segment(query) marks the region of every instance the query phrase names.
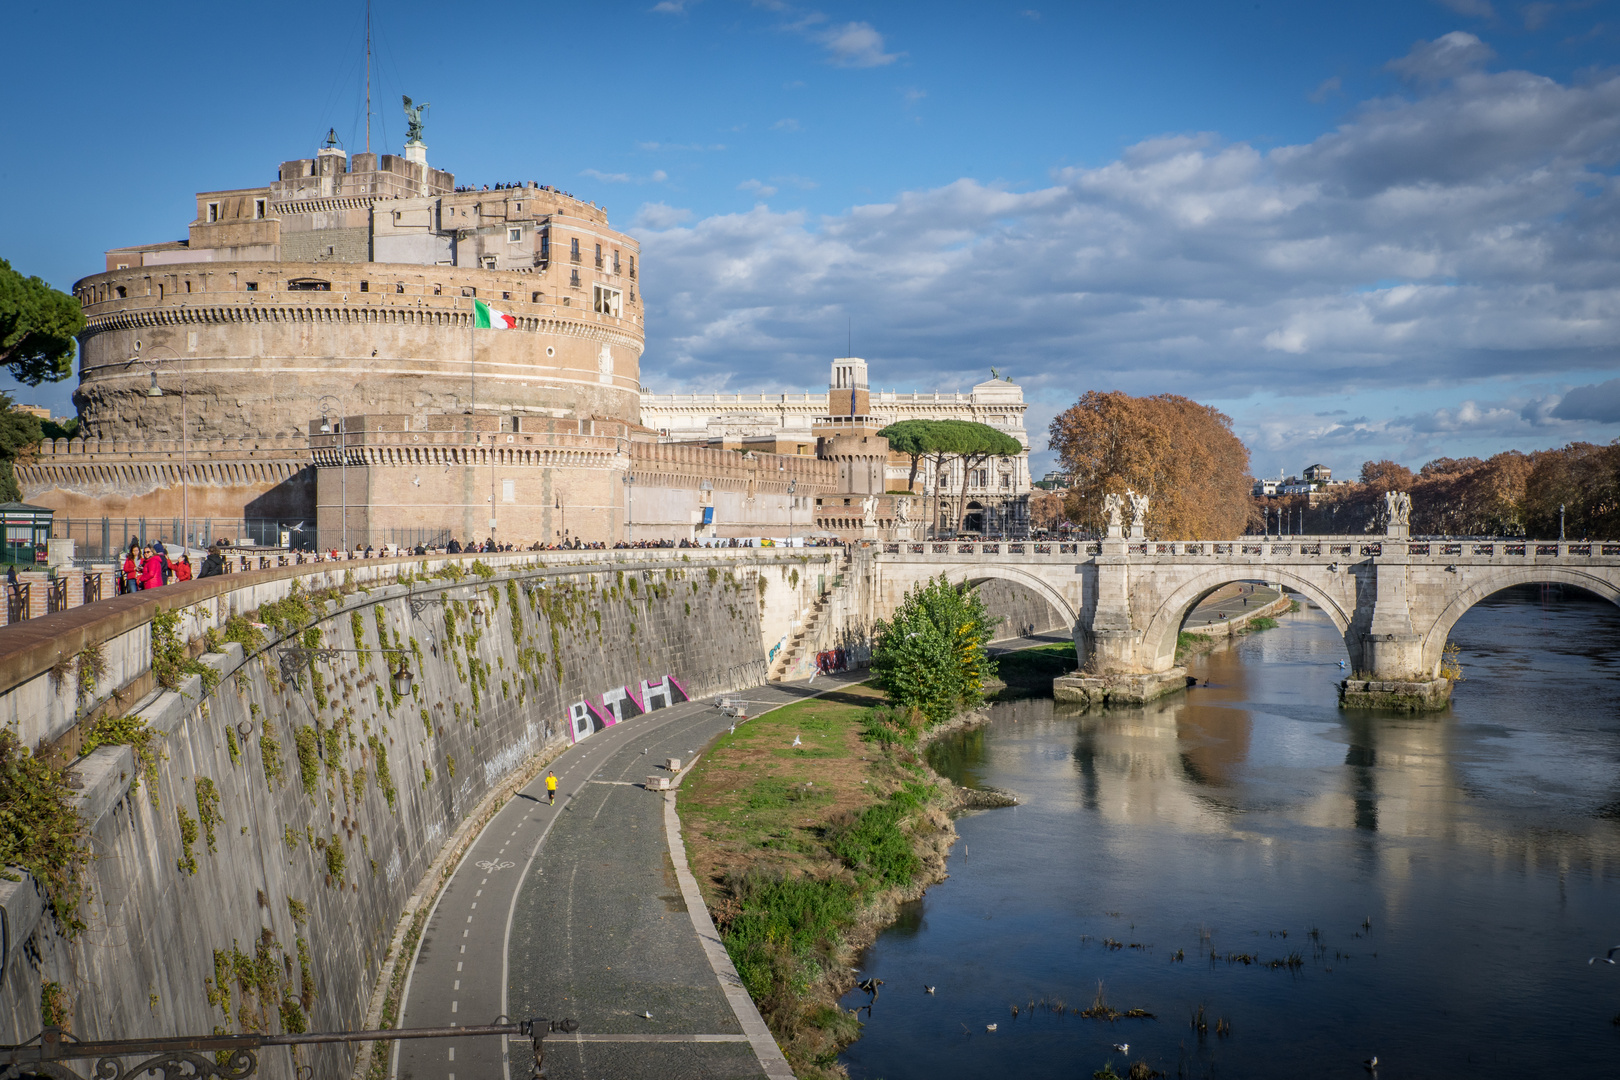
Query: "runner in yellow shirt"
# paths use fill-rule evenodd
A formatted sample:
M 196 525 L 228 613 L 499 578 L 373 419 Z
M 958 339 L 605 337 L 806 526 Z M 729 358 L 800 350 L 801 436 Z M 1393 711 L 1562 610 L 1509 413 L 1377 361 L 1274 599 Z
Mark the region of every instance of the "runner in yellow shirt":
M 548 793 L 550 803 L 555 804 L 557 785 L 557 778 L 553 772 L 548 772 L 546 779 L 546 786 Z

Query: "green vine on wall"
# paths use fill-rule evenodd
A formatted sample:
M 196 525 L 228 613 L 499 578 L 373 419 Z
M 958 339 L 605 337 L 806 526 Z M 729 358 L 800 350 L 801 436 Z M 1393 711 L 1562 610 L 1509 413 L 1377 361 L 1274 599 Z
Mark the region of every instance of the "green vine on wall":
M 30 753 L 10 730 L 0 730 L 0 867 L 21 867 L 44 886 L 52 911 L 65 935 L 72 940 L 86 927 L 79 910 L 85 892 L 84 875 L 93 856 L 89 850 L 88 829 L 73 803 L 74 792 L 68 787 L 65 771 Z M 0 868 L 0 874 L 9 877 L 9 872 Z
M 104 717 L 95 722 L 84 735 L 80 748 L 80 756 L 87 755 L 99 747 L 109 745 L 126 745 L 132 747 L 141 775 L 147 782 L 149 797 L 154 809 L 160 808 L 157 780 L 157 756 L 153 746 L 155 734 L 144 721 L 133 714 L 114 717 Z M 131 792 L 139 789 L 141 781 L 138 777 L 131 785 Z
M 197 873 L 197 862 L 191 848 L 198 838 L 198 823 L 188 815 L 183 806 L 177 806 L 177 818 L 181 840 L 181 856 L 177 861 L 177 869 L 192 876 Z
M 306 795 L 313 796 L 318 786 L 320 765 L 319 756 L 319 741 L 317 731 L 306 725 L 300 725 L 295 734 L 295 742 L 301 782 Z
M 225 821 L 219 811 L 220 796 L 213 779 L 205 777 L 197 777 L 194 784 L 198 813 L 198 819 L 202 826 L 208 851 L 212 854 L 217 852 L 216 827 Z

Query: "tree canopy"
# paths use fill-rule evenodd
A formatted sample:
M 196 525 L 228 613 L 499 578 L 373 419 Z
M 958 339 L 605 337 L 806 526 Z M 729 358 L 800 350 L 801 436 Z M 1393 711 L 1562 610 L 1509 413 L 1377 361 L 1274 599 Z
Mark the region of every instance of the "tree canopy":
M 943 475 L 945 466 L 952 458 L 960 458 L 963 463 L 961 510 L 958 527 L 966 514 L 967 470 L 991 457 L 1013 457 L 1023 452 L 1023 446 L 1015 438 L 991 426 L 977 422 L 948 420 L 908 420 L 887 426 L 878 433 L 887 440 L 891 450 L 908 454 L 912 460 L 907 490 L 912 491 L 922 460 L 933 460 L 937 477 Z
M 13 269 L 8 261 L 0 258 L 0 366 L 7 367 L 18 381 L 31 386 L 62 380 L 72 375 L 76 350 L 75 336 L 84 329 L 85 322 L 80 305 L 76 299 L 53 288 L 37 276 L 26 277 Z
M 0 501 L 21 501 L 21 491 L 13 473 L 13 462 L 20 452 L 39 443 L 42 437 L 42 424 L 38 418 L 30 414 L 14 411 L 12 398 L 0 393 Z
M 1175 394 L 1135 398 L 1120 392 L 1090 392 L 1050 423 L 1049 447 L 1059 453 L 1062 469 L 1073 478 L 1066 506 L 1069 520 L 1100 530 L 1104 523 L 1103 496 L 1133 490 L 1150 498 L 1147 531 L 1154 538 L 1168 540 L 1224 539 L 1240 535 L 1249 523 L 1251 483 L 1248 450 L 1232 431 L 1230 418 L 1215 409 Z
M 1560 448 L 1534 452 L 1506 451 L 1484 460 L 1475 457 L 1434 459 L 1415 472 L 1389 459 L 1364 463 L 1358 484 L 1327 490 L 1314 508 L 1304 508 L 1303 497 L 1267 501 L 1267 505 L 1304 510 L 1305 530 L 1356 533 L 1381 529 L 1385 491 L 1407 491 L 1412 498 L 1411 531 L 1417 535 L 1558 537 L 1560 506 L 1563 510 L 1566 536 L 1607 539 L 1620 536 L 1620 439 L 1607 445 L 1572 443 Z

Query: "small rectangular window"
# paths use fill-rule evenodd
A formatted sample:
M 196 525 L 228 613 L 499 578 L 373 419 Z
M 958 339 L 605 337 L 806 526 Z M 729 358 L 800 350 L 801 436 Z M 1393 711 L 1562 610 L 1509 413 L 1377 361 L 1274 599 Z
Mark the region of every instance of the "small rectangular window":
M 255 219 L 263 219 L 266 214 L 266 200 L 258 198 L 255 202 Z
M 432 285 L 433 295 L 437 296 L 442 295 L 442 285 L 437 283 Z
M 514 243 L 522 241 L 522 231 L 520 227 L 510 227 L 508 230 L 508 241 Z
M 618 250 L 614 250 L 613 255 L 612 267 L 613 273 L 617 274 L 620 273 L 620 253 Z
M 405 287 L 403 283 L 396 283 L 396 294 L 403 294 L 405 291 Z
M 570 240 L 570 256 L 572 261 L 577 263 L 581 260 L 579 241 L 577 237 Z
M 369 281 L 363 280 L 359 284 L 359 292 L 369 292 Z
M 507 291 L 502 291 L 501 297 L 503 301 L 511 301 L 511 294 Z
M 462 297 L 476 297 L 476 287 L 462 287 Z
M 254 292 L 258 291 L 258 282 L 245 282 L 245 290 L 249 292 Z
M 521 212 L 523 208 L 523 204 L 520 200 L 520 202 L 515 203 L 515 212 Z
M 220 204 L 217 202 L 209 202 L 207 205 L 207 221 L 213 223 L 219 221 L 220 209 Z
M 578 288 L 580 285 L 580 277 L 578 269 L 571 270 L 570 286 Z
M 531 303 L 536 303 L 540 302 L 541 293 L 538 291 L 531 292 Z
M 481 261 L 483 269 L 490 270 L 496 269 L 496 256 L 484 256 Z
M 628 263 L 629 275 L 633 280 L 636 276 L 635 255 L 630 255 L 628 258 Z

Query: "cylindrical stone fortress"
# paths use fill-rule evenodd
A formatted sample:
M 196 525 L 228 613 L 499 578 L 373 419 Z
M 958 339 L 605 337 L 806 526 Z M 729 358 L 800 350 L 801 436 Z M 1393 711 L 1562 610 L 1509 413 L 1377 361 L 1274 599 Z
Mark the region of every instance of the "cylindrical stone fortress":
M 180 439 L 184 388 L 186 436 L 192 440 L 302 436 L 328 394 L 333 415 L 459 413 L 478 408 L 522 417 L 638 421 L 639 359 L 645 344 L 635 240 L 608 227 L 605 209 L 533 182 L 456 190 L 453 175 L 425 167 L 425 147 L 403 157 L 357 154 L 352 170 L 344 153 L 329 146 L 314 158 L 283 162 L 277 180 L 265 188 L 201 193 L 187 240 L 109 251 L 106 270 L 74 286 L 86 315 L 77 403 L 86 437 L 147 440 Z M 472 331 L 475 299 L 515 318 L 506 332 Z M 149 394 L 153 367 L 163 394 Z

